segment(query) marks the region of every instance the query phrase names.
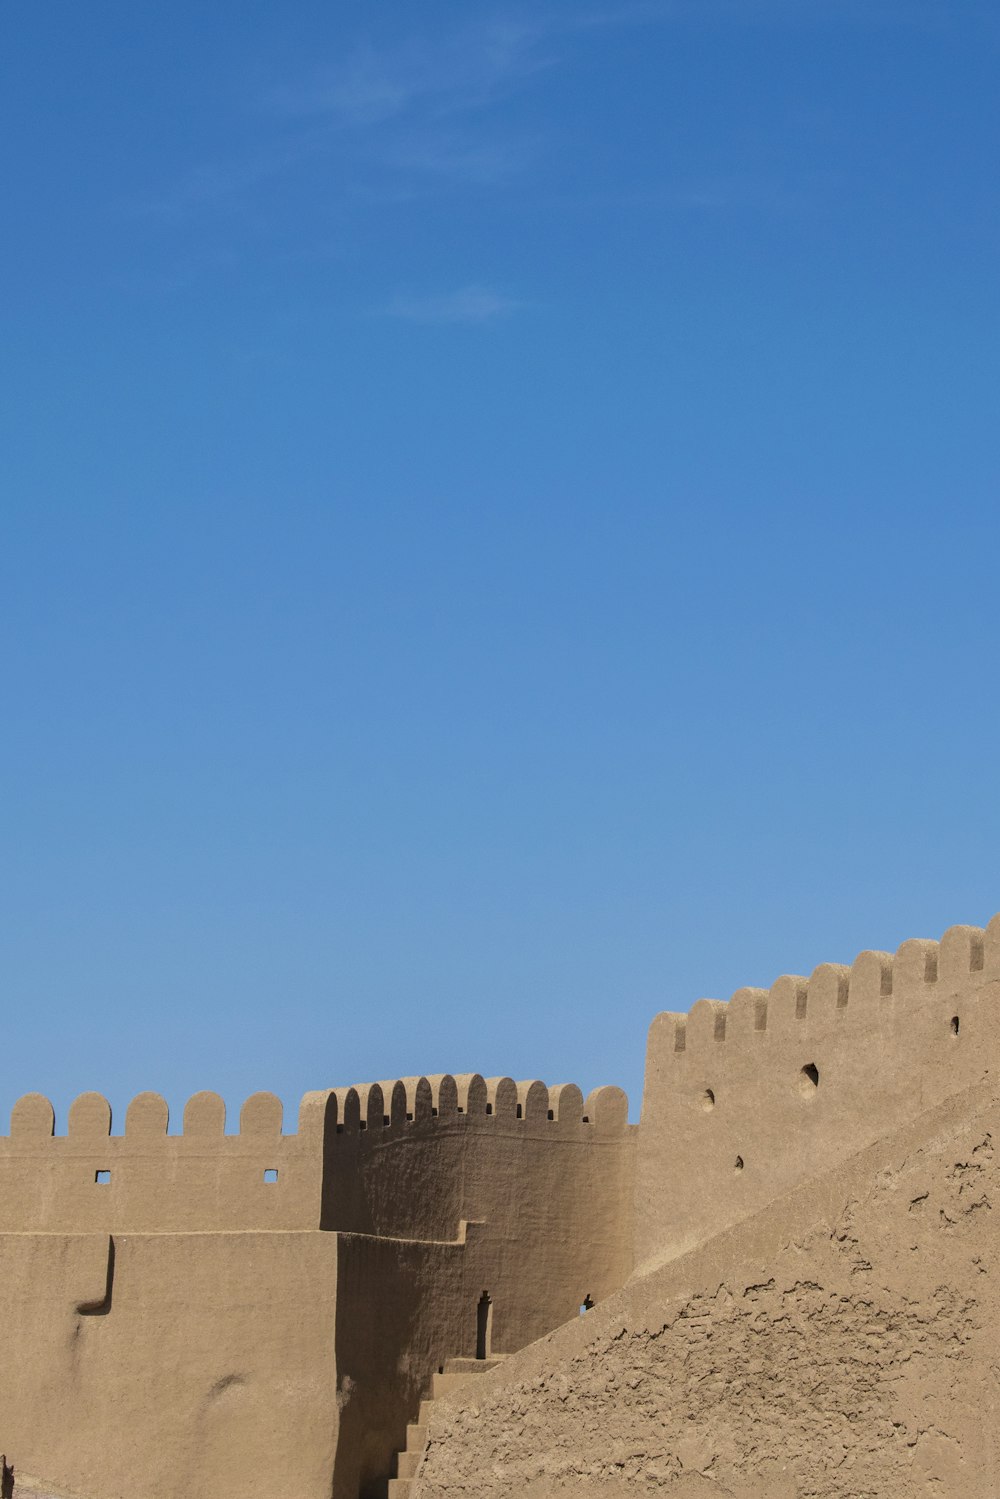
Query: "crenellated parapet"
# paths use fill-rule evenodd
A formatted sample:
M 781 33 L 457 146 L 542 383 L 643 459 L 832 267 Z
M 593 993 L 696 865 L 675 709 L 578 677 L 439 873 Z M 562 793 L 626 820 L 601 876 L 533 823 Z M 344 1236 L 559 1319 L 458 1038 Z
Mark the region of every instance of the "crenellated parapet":
M 168 1102 L 156 1092 L 140 1093 L 127 1107 L 121 1132 L 114 1134 L 111 1105 L 99 1092 L 84 1093 L 71 1104 L 63 1132 L 57 1133 L 54 1106 L 41 1094 L 27 1094 L 14 1103 L 9 1136 L 0 1138 L 0 1231 L 165 1232 L 330 1228 L 428 1238 L 454 1238 L 461 1218 L 475 1218 L 475 1211 L 440 1212 L 428 1206 L 450 1196 L 453 1187 L 430 1179 L 449 1168 L 434 1143 L 478 1139 L 502 1177 L 506 1160 L 521 1159 L 525 1142 L 540 1160 L 550 1145 L 620 1137 L 627 1129 L 627 1099 L 617 1087 L 596 1088 L 585 1100 L 578 1087 L 471 1074 L 439 1074 L 316 1091 L 303 1097 L 294 1133 L 283 1133 L 283 1103 L 271 1093 L 254 1093 L 241 1107 L 234 1132 L 228 1133 L 225 1101 L 213 1092 L 197 1092 L 184 1106 L 179 1133 L 171 1133 Z M 375 1153 L 384 1164 L 386 1148 L 408 1144 L 415 1147 L 398 1179 L 379 1187 L 377 1213 L 366 1206 L 366 1163 Z
M 627 1126 L 627 1098 L 620 1088 L 604 1086 L 593 1090 L 586 1098 L 575 1084 L 548 1086 L 540 1080 L 516 1081 L 509 1077 L 486 1078 L 478 1074 L 441 1074 L 392 1080 L 332 1089 L 338 1108 L 337 1133 L 353 1135 L 364 1131 L 388 1136 L 406 1133 L 407 1127 L 438 1119 L 441 1126 L 461 1120 L 474 1123 L 522 1121 L 527 1125 L 552 1124 L 563 1129 L 591 1126 L 598 1132 L 621 1131 Z
M 688 1014 L 660 1014 L 653 1021 L 651 1039 L 670 1045 L 675 1052 L 714 1057 L 717 1044 L 754 1046 L 767 1039 L 825 1033 L 831 1024 L 863 1022 L 876 1010 L 887 1018 L 905 1014 L 905 1005 L 921 1005 L 930 998 L 958 994 L 974 987 L 977 975 L 1000 977 L 1000 918 L 996 917 L 987 929 L 955 925 L 938 941 L 915 939 L 905 941 L 895 953 L 863 951 L 851 966 L 828 963 L 820 964 L 809 977 L 788 974 L 778 978 L 770 989 L 740 988 L 728 1002 L 699 999 Z
M 255 1093 L 240 1107 L 238 1135 L 226 1135 L 226 1105 L 220 1095 L 205 1090 L 192 1096 L 183 1109 L 181 1134 L 169 1135 L 169 1105 L 163 1096 L 154 1092 L 142 1092 L 127 1105 L 123 1135 L 112 1137 L 112 1112 L 110 1102 L 98 1092 L 87 1092 L 75 1098 L 68 1111 L 66 1136 L 78 1139 L 119 1138 L 132 1140 L 181 1139 L 190 1140 L 252 1138 L 282 1136 L 284 1106 L 276 1095 L 266 1092 Z M 57 1138 L 54 1106 L 47 1097 L 36 1092 L 18 1098 L 12 1109 L 10 1139 Z M 313 1101 L 321 1095 L 308 1095 L 300 1112 L 299 1128 L 307 1133 L 315 1116 Z
M 700 999 L 687 1014 L 659 1014 L 650 1027 L 637 1174 L 636 1208 L 639 1261 L 687 1248 L 913 1117 L 915 1113 L 978 1081 L 995 1061 L 998 1045 L 997 1005 L 1000 1000 L 1000 916 L 983 929 L 956 925 L 937 941 L 909 940 L 894 953 L 863 951 L 851 966 L 823 963 L 809 976 L 784 975 L 768 989 L 740 988 L 728 1002 Z
M 9 1136 L 0 1140 L 0 1231 L 127 1232 L 231 1231 L 262 1228 L 315 1228 L 319 1226 L 324 1146 L 337 1112 L 333 1095 L 312 1094 L 303 1099 L 295 1133 L 283 1134 L 283 1106 L 275 1094 L 256 1092 L 241 1106 L 236 1133 L 226 1134 L 226 1104 L 217 1093 L 198 1092 L 183 1109 L 181 1133 L 171 1135 L 168 1102 L 156 1092 L 141 1092 L 127 1107 L 122 1134 L 112 1133 L 112 1108 L 101 1094 L 89 1091 L 70 1105 L 64 1134 L 57 1134 L 54 1107 L 42 1094 L 27 1094 L 12 1109 Z

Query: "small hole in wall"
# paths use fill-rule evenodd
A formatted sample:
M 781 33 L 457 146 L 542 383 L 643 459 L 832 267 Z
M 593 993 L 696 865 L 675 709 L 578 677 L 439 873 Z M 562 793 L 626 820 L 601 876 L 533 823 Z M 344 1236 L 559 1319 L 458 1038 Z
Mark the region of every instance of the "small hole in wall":
M 263 1181 L 266 1183 L 276 1183 L 278 1180 L 278 1170 L 273 1168 L 268 1168 L 263 1171 Z
M 99 1169 L 95 1171 L 95 1183 L 100 1184 L 109 1184 L 111 1180 L 111 1174 L 110 1170 L 105 1170 Z
M 521 1103 L 518 1103 L 516 1107 L 516 1117 L 519 1119 L 523 1118 L 523 1107 Z
M 813 1063 L 808 1063 L 801 1070 L 799 1084 L 800 1092 L 804 1098 L 814 1094 L 819 1085 L 820 1074 L 817 1066 Z
M 742 1157 L 738 1155 L 736 1158 L 734 1168 L 736 1172 L 741 1172 L 744 1168 L 744 1161 Z
M 594 1307 L 595 1303 L 591 1295 L 588 1292 L 581 1303 L 579 1311 L 581 1316 L 585 1314 Z
M 950 1024 L 950 1028 L 952 1036 L 958 1036 L 960 1029 L 960 1020 L 957 1015 L 952 1017 Z
M 493 1115 L 493 1105 L 490 1103 L 486 1103 L 486 1115 Z
M 710 1112 L 715 1106 L 716 1101 L 713 1089 L 706 1089 L 701 1098 L 701 1107 L 706 1112 Z
M 550 1121 L 554 1121 L 555 1116 L 553 1111 L 555 1110 L 549 1109 L 547 1113 L 547 1119 Z

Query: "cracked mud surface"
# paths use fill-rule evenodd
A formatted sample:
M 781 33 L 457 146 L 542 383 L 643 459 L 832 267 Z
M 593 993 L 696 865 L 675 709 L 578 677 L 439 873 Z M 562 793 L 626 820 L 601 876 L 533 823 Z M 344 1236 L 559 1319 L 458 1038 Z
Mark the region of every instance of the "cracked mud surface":
M 638 1495 L 665 1492 L 685 1499 L 886 1499 L 890 1496 L 989 1499 L 1000 1490 L 996 1427 L 1000 1369 L 994 1205 L 1000 1202 L 1000 1110 L 992 1104 L 976 1116 L 946 1107 L 891 1146 L 867 1152 L 787 1209 L 778 1204 L 727 1234 L 724 1253 L 714 1256 L 710 1245 L 637 1281 L 585 1319 L 585 1325 L 562 1329 L 477 1386 L 467 1408 L 453 1399 L 433 1418 L 429 1448 L 414 1499 L 462 1495 Z

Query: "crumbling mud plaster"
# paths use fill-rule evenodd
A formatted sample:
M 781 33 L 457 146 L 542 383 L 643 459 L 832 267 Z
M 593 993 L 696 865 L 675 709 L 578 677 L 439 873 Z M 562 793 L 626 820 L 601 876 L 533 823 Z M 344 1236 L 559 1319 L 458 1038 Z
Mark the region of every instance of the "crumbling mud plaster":
M 877 1499 L 920 1495 L 986 1499 L 1000 1490 L 1000 1455 L 997 1444 L 998 1248 L 993 1214 L 1000 1205 L 1000 1107 L 985 1086 L 950 1102 L 697 1251 L 636 1281 L 601 1307 L 543 1340 L 482 1382 L 464 1409 L 458 1398 L 439 1401 L 414 1499 L 443 1499 L 444 1495 L 671 1493 L 731 1499 Z

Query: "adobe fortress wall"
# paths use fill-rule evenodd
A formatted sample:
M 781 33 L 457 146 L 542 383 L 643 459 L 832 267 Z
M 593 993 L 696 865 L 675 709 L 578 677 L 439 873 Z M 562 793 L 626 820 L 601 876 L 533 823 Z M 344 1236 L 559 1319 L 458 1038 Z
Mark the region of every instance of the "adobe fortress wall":
M 349 1499 L 383 1485 L 436 1368 L 455 1355 L 514 1350 L 576 1314 L 584 1296 L 599 1299 L 620 1286 L 631 1262 L 631 1175 L 635 1138 L 620 1089 L 598 1089 L 585 1100 L 578 1088 L 471 1075 L 412 1079 L 306 1094 L 294 1134 L 282 1135 L 282 1105 L 270 1094 L 255 1094 L 240 1110 L 238 1133 L 227 1134 L 224 1102 L 214 1093 L 196 1094 L 184 1109 L 181 1134 L 170 1135 L 167 1103 L 157 1094 L 142 1094 L 128 1106 L 121 1134 L 112 1134 L 111 1108 L 99 1093 L 81 1095 L 58 1134 L 52 1104 L 38 1093 L 19 1099 L 0 1149 L 0 1325 L 5 1329 L 0 1391 L 5 1443 L 23 1473 L 95 1499 L 131 1491 L 155 1499 L 235 1499 L 279 1480 L 302 1499 Z
M 122 1134 L 112 1134 L 111 1109 L 100 1094 L 77 1098 L 59 1135 L 50 1100 L 33 1093 L 14 1104 L 9 1136 L 0 1140 L 0 1316 L 5 1354 L 0 1363 L 0 1400 L 6 1445 L 21 1477 L 36 1475 L 48 1489 L 106 1499 L 127 1492 L 151 1499 L 225 1499 L 252 1492 L 261 1475 L 278 1468 L 302 1499 L 329 1496 L 336 1443 L 337 1236 L 319 1233 L 325 1138 L 335 1126 L 336 1101 L 332 1094 L 304 1099 L 296 1134 L 281 1135 L 282 1105 L 272 1094 L 254 1094 L 240 1110 L 239 1132 L 227 1136 L 224 1102 L 212 1093 L 196 1094 L 184 1109 L 182 1134 L 168 1134 L 168 1106 L 158 1094 L 143 1093 L 129 1104 Z
M 988 1499 L 1000 1492 L 1000 1442 L 995 1414 L 999 1258 L 993 1214 L 1000 1199 L 1000 1108 L 995 1077 L 946 1101 L 690 1252 L 636 1277 L 603 1305 L 527 1348 L 485 1379 L 433 1402 L 426 1450 L 410 1499 L 553 1499 L 632 1499 L 670 1494 L 678 1499 Z
M 281 1492 L 307 1499 L 329 1499 L 338 1430 L 336 1380 L 337 1236 L 308 1232 L 122 1234 L 0 1233 L 0 1422 L 18 1486 L 34 1477 L 43 1492 L 115 1499 L 124 1494 L 159 1499 L 244 1499 L 248 1495 Z
M 338 1091 L 339 1117 L 328 1154 L 322 1217 L 323 1227 L 341 1232 L 420 1241 L 454 1242 L 465 1222 L 483 1226 L 476 1239 L 480 1275 L 491 1300 L 491 1338 L 494 1351 L 515 1350 L 578 1312 L 586 1296 L 598 1300 L 620 1286 L 631 1268 L 633 1168 L 636 1130 L 627 1123 L 627 1099 L 619 1088 L 598 1088 L 586 1100 L 577 1086 L 467 1075 L 412 1078 Z M 476 1353 L 476 1308 L 472 1306 L 458 1355 Z
M 335 1127 L 336 1101 L 332 1094 L 310 1094 L 302 1101 L 296 1134 L 282 1134 L 282 1104 L 272 1093 L 257 1093 L 240 1110 L 239 1132 L 227 1136 L 225 1103 L 217 1094 L 202 1091 L 190 1099 L 183 1112 L 183 1134 L 168 1134 L 168 1104 L 159 1094 L 142 1093 L 128 1105 L 123 1134 L 112 1134 L 111 1108 L 99 1093 L 85 1093 L 70 1108 L 65 1134 L 56 1134 L 52 1103 L 40 1094 L 25 1095 L 13 1107 L 9 1137 L 0 1138 L 0 1232 L 124 1233 L 233 1231 L 319 1228 L 322 1197 L 324 1142 Z
M 688 1015 L 660 1014 L 650 1028 L 636 1170 L 636 1260 L 641 1265 L 681 1254 L 916 1117 L 921 1112 L 982 1079 L 997 1065 L 1000 1042 L 1000 920 L 997 916 L 986 929 L 953 926 L 940 941 L 907 940 L 895 953 L 865 952 L 849 967 L 824 963 L 810 977 L 784 976 L 768 990 L 740 989 L 728 1003 L 699 1000 Z

